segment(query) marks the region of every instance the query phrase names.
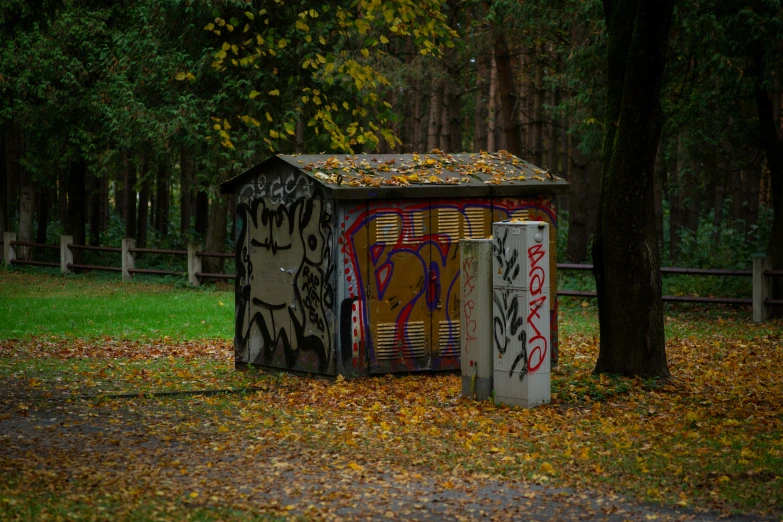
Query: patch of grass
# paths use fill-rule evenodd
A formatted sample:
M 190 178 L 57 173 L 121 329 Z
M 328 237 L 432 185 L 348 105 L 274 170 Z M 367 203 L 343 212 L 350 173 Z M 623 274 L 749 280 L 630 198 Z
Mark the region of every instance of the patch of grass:
M 286 520 L 285 516 L 278 516 L 237 509 L 209 505 L 209 501 L 194 504 L 192 498 L 168 500 L 150 495 L 135 496 L 131 499 L 126 495 L 88 495 L 76 493 L 57 494 L 45 489 L 25 484 L 24 490 L 19 485 L 19 479 L 6 476 L 4 483 L 0 484 L 0 513 L 4 522 L 50 521 L 59 521 L 66 520 L 76 522 L 111 520 L 125 520 L 129 522 L 167 521 L 210 522 L 216 521 L 237 522 L 276 521 Z
M 177 288 L 169 284 L 142 282 L 123 283 L 115 278 L 110 280 L 104 277 L 48 275 L 6 270 L 0 272 L 0 339 L 10 339 L 33 335 L 48 335 L 93 338 L 101 336 L 123 339 L 162 338 L 167 336 L 181 340 L 231 338 L 233 329 L 233 290 Z

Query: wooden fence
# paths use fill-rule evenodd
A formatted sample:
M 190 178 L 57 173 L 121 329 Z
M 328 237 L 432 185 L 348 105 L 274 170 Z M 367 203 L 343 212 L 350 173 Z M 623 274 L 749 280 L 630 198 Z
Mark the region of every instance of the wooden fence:
M 135 248 L 135 239 L 123 238 L 121 247 L 111 247 L 80 245 L 74 245 L 72 236 L 61 236 L 59 246 L 27 242 L 16 241 L 16 234 L 7 232 L 2 241 L 5 265 L 27 265 L 60 268 L 62 273 L 71 273 L 75 270 L 88 270 L 120 272 L 123 280 L 131 280 L 135 274 L 187 276 L 190 283 L 198 287 L 204 279 L 234 279 L 236 274 L 214 273 L 206 273 L 202 271 L 202 258 L 213 257 L 228 259 L 234 258 L 235 254 L 227 253 L 205 252 L 199 243 L 189 243 L 187 250 L 174 250 Z M 769 318 L 772 306 L 783 306 L 783 299 L 771 299 L 771 277 L 783 277 L 783 270 L 771 270 L 771 258 L 763 257 L 754 257 L 752 270 L 703 269 L 689 268 L 661 267 L 662 274 L 680 274 L 697 276 L 752 277 L 753 298 L 749 299 L 722 297 L 676 296 L 662 296 L 665 302 L 682 302 L 735 305 L 752 305 L 754 322 L 762 322 Z M 180 271 L 136 268 L 135 256 L 142 253 L 187 256 L 187 272 Z M 79 264 L 73 262 L 73 252 L 77 250 L 119 253 L 121 257 L 121 266 L 102 266 Z M 60 263 L 17 259 L 15 247 L 60 250 Z M 566 297 L 595 298 L 597 293 L 567 290 L 558 290 L 558 296 Z M 585 264 L 557 264 L 558 270 L 592 270 L 594 266 Z

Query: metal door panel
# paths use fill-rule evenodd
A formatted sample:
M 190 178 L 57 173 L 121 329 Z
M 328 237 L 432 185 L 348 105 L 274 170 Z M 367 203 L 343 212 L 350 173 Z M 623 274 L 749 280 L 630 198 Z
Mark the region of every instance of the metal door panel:
M 431 309 L 434 305 L 437 272 L 432 270 L 431 253 L 433 239 L 430 234 L 430 207 L 428 201 L 370 203 L 369 214 L 369 271 L 367 279 L 368 293 L 368 312 L 372 345 L 370 352 L 370 371 L 377 372 L 424 370 L 430 368 L 431 324 Z

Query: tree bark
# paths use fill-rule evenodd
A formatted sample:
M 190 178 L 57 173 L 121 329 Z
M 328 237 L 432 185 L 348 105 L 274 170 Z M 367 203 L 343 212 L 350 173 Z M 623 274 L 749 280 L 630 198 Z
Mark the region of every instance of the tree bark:
M 187 236 L 190 230 L 191 222 L 191 207 L 194 177 L 194 170 L 193 159 L 188 149 L 184 145 L 181 148 L 180 166 L 181 180 L 180 205 L 181 214 L 180 229 L 180 233 L 183 237 Z
M 125 237 L 130 238 L 136 238 L 137 230 L 137 192 L 136 188 L 137 178 L 137 167 L 135 162 L 125 161 L 125 175 L 124 177 L 125 187 L 124 191 L 125 195 Z
M 559 133 L 557 113 L 555 112 L 550 119 L 550 126 L 549 147 L 548 154 L 549 158 L 546 167 L 551 173 L 559 173 L 558 163 Z M 552 95 L 553 107 L 556 107 L 560 102 L 560 94 L 559 89 L 555 89 Z M 566 166 L 564 164 L 563 169 L 565 170 Z
M 532 88 L 534 92 L 533 97 L 533 112 L 534 142 L 533 153 L 535 166 L 542 166 L 543 160 L 543 122 L 544 118 L 543 111 L 544 98 L 543 77 L 544 70 L 542 60 L 542 44 L 536 45 L 536 53 L 535 76 Z
M 49 189 L 44 187 L 39 186 L 38 193 L 38 214 L 36 234 L 36 242 L 42 244 L 46 243 L 51 203 L 51 193 Z
M 155 219 L 156 229 L 160 233 L 162 237 L 166 237 L 168 233 L 169 193 L 169 175 L 168 166 L 165 161 L 161 161 L 158 165 L 156 176 L 156 204 L 155 209 L 156 215 Z
M 208 212 L 209 202 L 208 197 L 205 191 L 201 190 L 197 192 L 196 201 L 195 231 L 195 232 L 203 237 L 206 233 L 208 217 Z
M 474 119 L 473 142 L 472 151 L 477 152 L 487 149 L 487 124 L 488 117 L 487 102 L 487 98 L 489 94 L 489 79 L 490 73 L 485 53 L 480 53 L 477 58 L 476 88 L 474 98 Z
M 494 56 L 497 72 L 497 84 L 503 112 L 503 126 L 507 150 L 520 158 L 523 152 L 518 116 L 518 97 L 515 86 L 509 49 L 507 42 L 501 31 L 496 31 L 493 46 Z
M 594 372 L 669 378 L 664 339 L 660 259 L 655 227 L 653 181 L 654 162 L 662 125 L 660 95 L 667 43 L 673 8 L 673 0 L 604 0 L 608 39 L 608 85 L 602 156 L 602 179 L 598 221 L 593 246 L 594 271 L 598 296 L 600 335 L 600 352 Z
M 209 207 L 209 215 L 206 239 L 205 244 L 205 251 L 210 252 L 222 252 L 225 250 L 227 217 L 227 209 L 229 201 L 228 196 L 222 195 L 215 195 Z M 205 272 L 210 273 L 219 273 L 223 271 L 224 259 L 211 257 L 202 258 L 202 265 Z
M 4 237 L 4 233 L 9 230 L 10 222 L 9 224 L 8 199 L 8 167 L 7 162 L 8 158 L 7 141 L 7 132 L 0 132 L 0 238 Z
M 566 257 L 570 262 L 577 263 L 586 262 L 590 238 L 595 229 L 600 193 L 598 189 L 600 185 L 600 164 L 598 160 L 580 152 L 576 145 L 576 138 L 571 136 L 569 140 L 570 159 L 569 176 L 570 189 L 569 228 Z
M 81 245 L 86 245 L 86 194 L 87 165 L 84 159 L 80 158 L 71 162 L 68 183 L 68 226 L 65 233 L 73 236 L 74 244 Z M 81 259 L 81 252 L 77 250 L 74 254 L 74 261 L 77 262 Z
M 772 268 L 776 270 L 783 270 L 783 141 L 781 137 L 780 119 L 775 119 L 774 105 L 769 92 L 765 91 L 763 83 L 765 76 L 764 50 L 758 41 L 753 57 L 756 76 L 755 85 L 755 99 L 758 118 L 758 134 L 761 147 L 765 154 L 766 161 L 770 176 L 770 189 L 772 194 L 773 214 L 773 223 L 766 254 L 772 259 Z M 783 278 L 772 278 L 772 290 L 773 298 L 778 299 L 783 298 Z M 777 316 L 783 315 L 782 307 L 772 307 L 773 314 Z
M 664 245 L 664 222 L 663 199 L 663 190 L 665 174 L 665 167 L 663 147 L 659 139 L 658 149 L 656 155 L 654 170 L 654 205 L 656 232 L 658 241 L 659 249 L 663 249 Z
M 93 173 L 90 173 L 90 185 L 89 200 L 90 204 L 89 213 L 89 244 L 92 246 L 98 246 L 99 244 L 101 212 L 100 195 L 100 179 L 96 177 Z
M 151 182 L 149 174 L 146 170 L 146 162 L 142 160 L 140 172 L 139 174 L 143 179 L 139 198 L 137 215 L 138 219 L 137 230 L 137 246 L 140 248 L 146 248 L 147 244 L 147 239 L 149 211 L 149 202 L 151 187 Z
M 69 175 L 67 169 L 61 169 L 58 173 L 58 208 L 60 224 L 64 230 L 68 222 L 68 185 L 69 187 L 68 179 Z
M 19 185 L 19 208 L 18 241 L 32 242 L 35 239 L 33 234 L 35 210 L 36 188 L 27 171 L 21 164 L 19 167 L 20 178 Z M 22 260 L 32 260 L 32 248 L 28 247 L 19 247 L 17 250 L 17 257 Z
M 498 87 L 497 84 L 497 70 L 496 61 L 492 58 L 490 70 L 490 80 L 488 106 L 487 139 L 487 152 L 493 152 L 497 150 L 496 141 L 496 129 L 498 109 L 497 96 Z
M 115 178 L 115 211 L 120 217 L 123 223 L 125 223 L 127 219 L 127 197 L 126 188 L 128 184 L 128 176 L 127 155 L 123 150 L 118 160 L 118 167 Z
M 440 138 L 441 116 L 441 95 L 442 89 L 440 83 L 437 79 L 433 79 L 431 83 L 431 89 L 429 102 L 427 140 L 427 150 L 424 152 L 429 152 L 439 146 Z

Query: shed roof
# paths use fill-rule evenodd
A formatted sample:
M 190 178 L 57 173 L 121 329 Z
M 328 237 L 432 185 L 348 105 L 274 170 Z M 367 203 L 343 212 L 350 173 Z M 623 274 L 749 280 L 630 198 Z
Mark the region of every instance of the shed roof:
M 455 154 L 450 154 L 434 151 L 428 154 L 364 154 L 276 155 L 267 159 L 221 185 L 221 193 L 230 194 L 268 170 L 274 170 L 286 164 L 310 176 L 333 195 L 335 199 L 395 198 L 414 197 L 516 196 L 564 193 L 568 191 L 568 182 L 505 151 Z

